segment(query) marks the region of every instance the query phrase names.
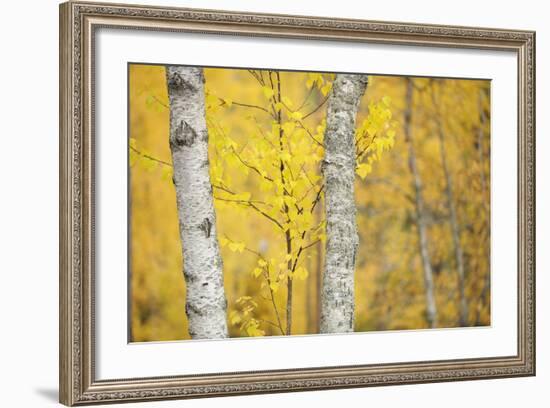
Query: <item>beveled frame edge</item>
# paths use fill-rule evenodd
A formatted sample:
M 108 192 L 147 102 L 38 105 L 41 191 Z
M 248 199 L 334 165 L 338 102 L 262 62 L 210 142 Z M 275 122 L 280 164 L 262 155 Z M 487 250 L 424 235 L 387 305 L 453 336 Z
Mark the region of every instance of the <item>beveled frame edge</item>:
M 59 364 L 60 402 L 69 405 L 292 391 L 525 376 L 535 375 L 535 32 L 526 31 L 339 19 L 116 4 L 67 2 L 60 5 L 60 243 Z M 109 27 L 276 37 L 370 42 L 504 50 L 515 51 L 518 57 L 518 351 L 516 356 L 360 366 L 318 368 L 204 375 L 106 380 L 94 381 L 93 262 L 93 132 L 91 119 L 93 114 L 92 75 L 93 35 L 95 27 Z

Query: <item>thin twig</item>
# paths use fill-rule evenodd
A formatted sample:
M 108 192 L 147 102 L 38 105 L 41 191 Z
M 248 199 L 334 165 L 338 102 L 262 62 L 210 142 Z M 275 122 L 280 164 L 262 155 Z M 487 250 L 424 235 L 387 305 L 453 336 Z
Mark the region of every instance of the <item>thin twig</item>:
M 271 114 L 267 109 L 263 107 L 258 105 L 248 104 L 240 102 L 232 101 L 231 105 L 236 105 L 238 106 L 252 108 L 260 110 L 271 115 Z M 222 104 L 219 105 L 221 106 L 228 103 L 223 99 L 219 97 L 218 98 L 221 102 L 222 100 Z
M 169 106 L 164 103 L 160 100 L 154 95 L 151 95 L 154 100 L 162 106 L 166 108 L 166 109 L 170 109 Z
M 384 185 L 399 193 L 403 195 L 404 198 L 413 203 L 415 202 L 414 198 L 405 190 L 398 185 L 391 181 L 386 179 L 378 178 L 367 178 L 365 181 L 367 185 L 372 184 L 377 184 Z
M 271 182 L 275 181 L 270 177 L 261 173 L 260 170 L 253 166 L 247 162 L 243 160 L 234 148 L 232 148 L 233 151 L 235 155 L 243 165 L 250 169 L 254 171 L 259 175 L 265 179 Z
M 172 164 L 162 160 L 149 155 L 142 152 L 132 146 L 130 146 L 130 150 L 131 149 L 135 152 L 141 156 L 153 161 L 157 162 L 164 165 L 171 167 L 173 167 L 173 165 Z
M 312 86 L 313 87 L 309 88 L 309 91 L 302 103 L 296 110 L 297 111 L 301 110 L 305 105 L 307 101 L 311 95 L 313 91 L 314 87 Z
M 282 230 L 283 230 L 281 223 L 271 216 L 259 208 L 253 203 L 249 201 L 242 200 L 238 200 L 243 202 L 241 203 L 248 206 L 252 208 L 265 217 L 271 221 L 276 225 Z M 211 187 L 216 188 L 234 195 L 237 194 L 233 192 L 225 187 L 213 184 Z M 227 199 L 223 200 L 222 198 L 222 201 L 230 201 Z M 215 197 L 215 198 L 220 199 L 220 198 Z
M 319 146 L 324 148 L 324 147 L 323 143 L 319 142 L 313 135 L 305 125 L 300 121 L 296 122 L 302 127 L 314 142 L 318 144 Z
M 315 108 L 307 114 L 303 116 L 303 119 L 305 119 L 310 116 L 316 112 L 328 101 L 330 94 L 328 94 L 322 102 Z
M 272 207 L 272 205 L 264 202 L 260 200 L 246 200 L 230 199 L 217 196 L 214 196 L 215 199 L 222 201 L 240 203 L 248 205 L 249 204 L 261 204 Z

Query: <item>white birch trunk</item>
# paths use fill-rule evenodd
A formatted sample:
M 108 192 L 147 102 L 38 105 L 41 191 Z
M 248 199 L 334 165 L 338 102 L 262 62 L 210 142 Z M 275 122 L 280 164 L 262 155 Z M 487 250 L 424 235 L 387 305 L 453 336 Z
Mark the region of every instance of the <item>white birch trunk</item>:
M 415 203 L 416 219 L 419 247 L 421 257 L 423 272 L 426 302 L 426 318 L 430 327 L 436 327 L 437 323 L 437 311 L 435 299 L 433 274 L 428 247 L 428 240 L 423 197 L 422 194 L 422 181 L 418 170 L 412 132 L 412 102 L 413 84 L 411 78 L 406 78 L 406 106 L 404 114 L 404 128 L 405 140 L 408 146 L 408 162 L 409 168 L 413 177 L 413 186 L 415 194 Z
M 480 122 L 477 133 L 477 149 L 480 172 L 480 180 L 483 203 L 483 209 L 485 210 L 487 235 L 489 239 L 487 255 L 487 270 L 484 279 L 484 283 L 480 294 L 475 325 L 479 325 L 481 308 L 487 306 L 490 310 L 491 303 L 486 298 L 491 289 L 491 252 L 490 243 L 491 229 L 490 190 L 485 172 L 485 155 L 490 158 L 490 152 L 484 153 L 484 141 L 485 135 L 484 130 L 488 119 L 483 107 L 483 99 L 491 96 L 488 88 L 481 90 L 478 99 L 478 106 L 480 117 Z
M 450 221 L 451 233 L 455 259 L 457 278 L 457 282 L 459 297 L 459 322 L 460 326 L 466 326 L 468 323 L 468 305 L 465 293 L 465 271 L 463 251 L 460 240 L 460 231 L 458 223 L 456 208 L 453 195 L 453 184 L 452 177 L 448 168 L 446 154 L 445 137 L 439 117 L 437 120 L 438 134 L 440 145 L 440 154 L 445 181 L 446 185 L 445 192 Z
M 363 75 L 337 74 L 333 83 L 332 92 L 328 100 L 327 125 L 324 139 L 325 155 L 322 167 L 325 184 L 325 193 L 327 232 L 325 262 L 321 300 L 321 310 L 320 333 L 337 333 L 352 332 L 354 328 L 354 277 L 357 247 L 359 243 L 356 220 L 356 210 L 354 192 L 354 184 L 356 163 L 355 132 L 356 116 L 360 100 L 364 93 L 367 85 L 367 76 Z
M 183 269 L 186 285 L 186 313 L 188 318 L 189 334 L 194 339 L 212 339 L 228 337 L 226 317 L 227 302 L 224 294 L 222 263 L 216 232 L 216 220 L 209 172 L 208 149 L 208 134 L 205 117 L 204 86 L 204 76 L 202 68 L 171 66 L 167 66 L 166 71 L 170 110 L 170 144 L 174 173 L 173 178 L 176 192 L 180 234 L 184 264 Z

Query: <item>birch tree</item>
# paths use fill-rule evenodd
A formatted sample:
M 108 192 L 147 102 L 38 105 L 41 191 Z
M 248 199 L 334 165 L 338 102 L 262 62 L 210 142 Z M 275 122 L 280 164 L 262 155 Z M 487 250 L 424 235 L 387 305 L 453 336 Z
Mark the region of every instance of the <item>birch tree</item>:
M 356 116 L 360 100 L 367 86 L 367 76 L 361 75 L 337 74 L 333 84 L 332 93 L 329 97 L 324 141 L 325 153 L 322 169 L 325 185 L 326 221 L 326 251 L 321 303 L 321 316 L 320 329 L 321 333 L 335 333 L 352 332 L 354 328 L 354 277 L 357 248 L 359 243 L 356 220 L 356 210 L 354 192 L 354 184 L 356 164 L 355 134 Z
M 460 230 L 458 222 L 456 206 L 454 201 L 453 184 L 452 176 L 449 169 L 447 161 L 447 156 L 444 130 L 441 121 L 442 116 L 439 108 L 440 102 L 436 96 L 433 82 L 432 84 L 432 102 L 437 112 L 435 116 L 436 130 L 439 141 L 441 163 L 445 182 L 445 188 L 444 190 L 446 205 L 449 212 L 449 217 L 452 241 L 456 269 L 457 279 L 459 311 L 459 322 L 460 326 L 466 326 L 468 322 L 468 306 L 465 291 L 465 271 L 463 251 L 460 240 Z
M 479 177 L 480 181 L 483 205 L 483 209 L 485 213 L 486 223 L 486 233 L 490 241 L 491 229 L 491 222 L 490 205 L 491 195 L 488 177 L 485 173 L 490 152 L 484 151 L 484 140 L 486 137 L 485 130 L 489 121 L 484 106 L 484 100 L 490 100 L 490 87 L 479 89 L 478 103 L 479 119 L 479 125 L 476 134 L 476 142 L 475 144 L 478 157 L 479 169 Z M 489 248 L 486 261 L 487 268 L 482 289 L 479 298 L 476 314 L 475 325 L 479 325 L 481 308 L 491 306 L 490 299 L 487 299 L 487 294 L 490 293 L 491 285 L 491 252 L 489 243 Z
M 430 327 L 436 327 L 437 323 L 437 311 L 434 290 L 434 280 L 428 245 L 427 227 L 422 190 L 422 180 L 418 169 L 413 137 L 412 126 L 413 95 L 414 87 L 412 78 L 406 78 L 406 90 L 404 118 L 404 135 L 408 148 L 408 164 L 413 180 L 413 184 L 415 204 L 415 218 L 417 229 L 419 250 L 421 257 L 423 273 L 426 302 L 426 319 Z
M 216 233 L 216 218 L 214 210 L 212 188 L 209 173 L 208 148 L 208 134 L 205 117 L 204 75 L 202 68 L 173 66 L 167 66 L 166 70 L 170 112 L 170 134 L 169 139 L 173 165 L 173 177 L 176 193 L 180 235 L 183 257 L 183 270 L 187 291 L 185 308 L 189 323 L 189 335 L 195 339 L 214 339 L 227 337 L 226 309 L 227 305 L 223 283 L 222 261 Z

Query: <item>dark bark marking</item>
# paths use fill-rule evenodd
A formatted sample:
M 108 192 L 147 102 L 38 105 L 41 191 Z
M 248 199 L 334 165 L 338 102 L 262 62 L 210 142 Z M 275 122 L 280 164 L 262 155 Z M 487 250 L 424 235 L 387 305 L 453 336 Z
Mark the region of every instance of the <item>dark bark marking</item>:
M 177 126 L 170 140 L 171 146 L 174 147 L 180 147 L 184 146 L 188 147 L 192 145 L 197 138 L 197 133 L 186 121 L 182 120 Z
M 200 309 L 194 306 L 193 304 L 186 302 L 185 309 L 186 315 L 188 315 L 189 317 L 190 312 L 191 312 L 196 315 L 200 316 L 204 316 L 204 312 Z
M 177 91 L 181 91 L 179 92 L 186 90 L 192 91 L 196 91 L 196 89 L 190 82 L 185 80 L 178 72 L 175 72 L 170 75 L 169 76 L 168 83 L 168 87 L 172 90 Z
M 199 229 L 201 229 L 205 234 L 206 238 L 209 238 L 211 233 L 212 225 L 212 224 L 208 218 L 205 218 L 201 224 L 199 225 Z
M 184 269 L 184 271 L 183 272 L 186 283 L 190 284 L 196 281 L 196 277 L 195 276 L 190 274 Z

